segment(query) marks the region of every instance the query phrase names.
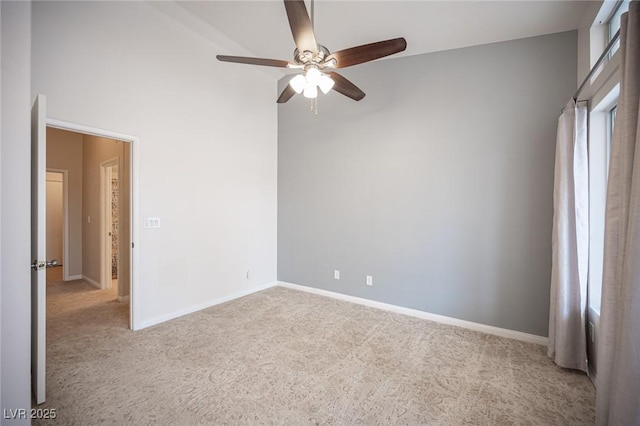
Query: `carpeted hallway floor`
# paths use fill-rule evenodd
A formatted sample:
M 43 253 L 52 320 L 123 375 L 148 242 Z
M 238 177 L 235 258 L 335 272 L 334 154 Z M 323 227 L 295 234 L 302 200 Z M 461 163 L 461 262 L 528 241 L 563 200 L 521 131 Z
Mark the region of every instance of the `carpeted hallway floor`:
M 595 389 L 584 374 L 558 369 L 546 356 L 544 347 L 421 320 L 288 289 L 276 287 L 138 332 L 128 331 L 128 305 L 116 302 L 113 292 L 96 290 L 83 281 L 48 284 L 47 305 L 48 313 L 47 402 L 38 408 L 57 408 L 57 419 L 34 421 L 34 424 L 92 425 L 96 424 L 177 425 L 212 424 L 322 424 L 533 425 L 586 425 L 594 423 Z

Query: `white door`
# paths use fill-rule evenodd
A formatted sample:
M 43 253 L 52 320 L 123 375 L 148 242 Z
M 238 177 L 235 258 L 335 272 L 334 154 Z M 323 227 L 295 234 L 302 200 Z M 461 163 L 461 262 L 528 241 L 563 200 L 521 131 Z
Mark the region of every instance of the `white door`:
M 42 95 L 38 95 L 32 108 L 31 121 L 31 137 L 32 141 L 31 160 L 31 252 L 33 261 L 31 279 L 32 320 L 31 341 L 31 362 L 32 390 L 37 404 L 45 402 L 46 319 L 46 262 L 45 258 L 46 254 L 46 148 L 46 98 Z

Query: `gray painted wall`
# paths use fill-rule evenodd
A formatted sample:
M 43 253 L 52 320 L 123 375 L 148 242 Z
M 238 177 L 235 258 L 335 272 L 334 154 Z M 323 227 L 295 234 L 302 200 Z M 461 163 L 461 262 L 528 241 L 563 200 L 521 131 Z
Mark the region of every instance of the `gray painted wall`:
M 557 117 L 576 87 L 576 31 L 383 61 L 340 70 L 368 94 L 359 104 L 334 92 L 319 98 L 319 115 L 310 114 L 307 100 L 298 95 L 278 110 L 278 279 L 428 312 L 539 335 L 547 336 L 550 274 L 553 176 Z M 365 275 L 373 275 L 373 287 L 365 286 Z M 341 270 L 341 280 L 333 280 L 333 269 Z M 280 80 L 280 89 L 289 79 Z

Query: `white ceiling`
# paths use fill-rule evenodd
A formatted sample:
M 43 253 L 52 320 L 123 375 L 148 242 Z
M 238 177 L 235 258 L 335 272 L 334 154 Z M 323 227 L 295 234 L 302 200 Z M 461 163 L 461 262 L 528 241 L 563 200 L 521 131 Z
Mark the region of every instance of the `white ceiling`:
M 317 41 L 333 51 L 381 40 L 402 36 L 406 38 L 408 45 L 407 50 L 398 56 L 419 54 L 559 32 L 576 29 L 589 2 L 575 0 L 535 1 L 411 1 L 401 0 L 387 1 L 355 0 L 349 1 L 317 0 L 315 4 L 315 32 Z M 190 12 L 197 20 L 213 27 L 244 48 L 248 52 L 219 52 L 225 54 L 262 57 L 276 59 L 292 60 L 294 45 L 282 1 L 271 0 L 253 1 L 236 0 L 232 1 L 178 1 L 181 10 Z M 309 0 L 306 8 L 310 10 Z

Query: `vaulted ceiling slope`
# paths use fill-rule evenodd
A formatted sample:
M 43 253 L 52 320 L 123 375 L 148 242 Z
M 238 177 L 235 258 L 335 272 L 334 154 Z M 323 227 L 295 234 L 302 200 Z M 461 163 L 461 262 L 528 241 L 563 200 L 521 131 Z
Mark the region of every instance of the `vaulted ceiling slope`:
M 522 0 L 506 1 L 374 1 L 357 0 L 353 1 L 317 0 L 315 4 L 315 30 L 317 41 L 332 51 L 380 40 L 404 36 L 409 43 L 406 51 L 393 57 L 413 55 L 572 30 L 577 28 L 589 1 L 526 1 Z M 187 11 L 200 21 L 214 28 L 245 49 L 252 56 L 291 60 L 294 46 L 283 4 L 281 0 L 243 1 L 177 1 L 180 11 Z

